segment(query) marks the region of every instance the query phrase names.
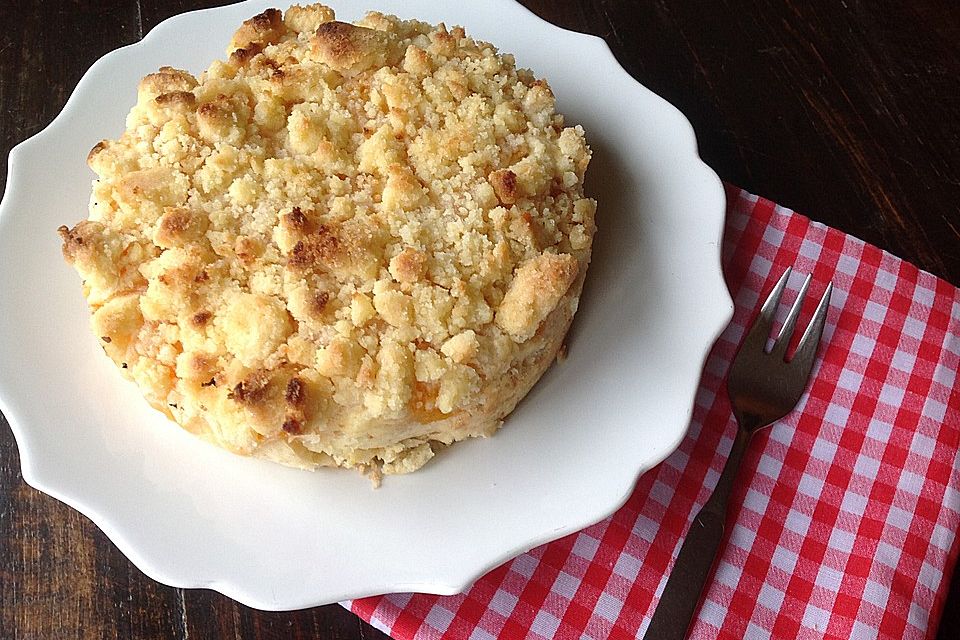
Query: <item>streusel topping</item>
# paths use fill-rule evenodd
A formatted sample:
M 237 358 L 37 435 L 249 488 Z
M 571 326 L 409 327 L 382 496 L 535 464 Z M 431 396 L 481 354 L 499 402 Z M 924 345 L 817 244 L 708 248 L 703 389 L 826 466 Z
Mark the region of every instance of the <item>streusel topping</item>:
M 143 78 L 121 137 L 96 144 L 87 161 L 96 173 L 88 220 L 62 232 L 65 256 L 83 278 L 94 329 L 108 355 L 140 386 L 150 402 L 187 428 L 239 453 L 262 455 L 293 465 L 382 466 L 385 473 L 413 470 L 433 455 L 431 444 L 494 431 L 500 418 L 487 411 L 494 382 L 515 374 L 538 346 L 538 331 L 561 304 L 572 317 L 594 235 L 595 202 L 584 197 L 582 185 L 590 154 L 581 127 L 565 127 L 548 84 L 515 65 L 514 58 L 455 29 L 371 13 L 355 25 L 335 21 L 333 10 L 321 5 L 267 11 L 245 22 L 232 38 L 226 61 L 216 61 L 200 77 L 168 66 Z M 474 413 L 485 422 L 465 429 Z M 452 416 L 458 431 L 443 433 Z

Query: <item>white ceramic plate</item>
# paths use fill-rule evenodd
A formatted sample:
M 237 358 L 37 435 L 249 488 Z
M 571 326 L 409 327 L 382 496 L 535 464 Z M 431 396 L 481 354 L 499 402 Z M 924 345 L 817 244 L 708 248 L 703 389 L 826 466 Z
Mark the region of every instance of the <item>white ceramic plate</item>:
M 331 0 L 340 19 L 357 20 L 367 8 L 466 28 L 469 34 L 490 41 L 550 82 L 569 123 L 582 123 L 596 155 L 588 173 L 588 190 L 599 202 L 595 256 L 570 340 L 569 358 L 547 374 L 494 438 L 455 445 L 414 475 L 387 478 L 380 491 L 354 471 L 326 470 L 311 474 L 234 456 L 193 438 L 147 406 L 132 383 L 123 382 L 88 330 L 88 314 L 75 272 L 63 263 L 56 228 L 85 218 L 92 174 L 84 163 L 87 152 L 100 139 L 119 135 L 139 78 L 165 64 L 199 72 L 221 53 L 237 24 L 271 5 L 256 1 L 181 15 L 159 24 L 142 42 L 107 54 L 88 71 L 53 124 L 11 151 L 6 192 L 0 210 L 0 403 L 19 444 L 24 480 L 89 516 L 137 566 L 154 579 L 173 586 L 211 588 L 258 609 L 285 610 L 394 591 L 458 593 L 485 572 L 520 553 L 601 520 L 625 502 L 639 474 L 661 461 L 678 445 L 686 429 L 704 358 L 733 311 L 719 267 L 725 196 L 717 176 L 699 159 L 692 127 L 677 110 L 628 76 L 601 39 L 556 28 L 509 0 L 476 3 L 459 0 Z

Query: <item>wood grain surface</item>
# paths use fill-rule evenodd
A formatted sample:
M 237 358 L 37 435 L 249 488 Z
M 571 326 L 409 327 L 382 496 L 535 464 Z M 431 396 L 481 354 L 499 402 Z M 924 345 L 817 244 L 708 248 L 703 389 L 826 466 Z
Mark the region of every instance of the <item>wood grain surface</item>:
M 638 80 L 679 107 L 694 124 L 703 158 L 725 179 L 879 246 L 960 285 L 960 5 L 954 0 L 915 0 L 899 3 L 882 0 L 711 0 L 660 0 L 644 2 L 605 0 L 524 0 L 524 4 L 554 24 L 604 37 L 622 64 Z M 85 517 L 22 483 L 16 444 L 4 420 L 0 428 L 0 639 L 151 638 L 322 638 L 331 640 L 386 637 L 336 605 L 291 613 L 262 613 L 210 591 L 169 589 L 143 576 Z M 6 154 L 12 146 L 42 129 L 58 113 L 84 71 L 103 53 L 136 41 L 164 18 L 188 10 L 222 3 L 199 0 L 7 0 L 0 5 L 0 175 L 6 176 Z M 938 638 L 960 638 L 960 581 L 954 580 Z

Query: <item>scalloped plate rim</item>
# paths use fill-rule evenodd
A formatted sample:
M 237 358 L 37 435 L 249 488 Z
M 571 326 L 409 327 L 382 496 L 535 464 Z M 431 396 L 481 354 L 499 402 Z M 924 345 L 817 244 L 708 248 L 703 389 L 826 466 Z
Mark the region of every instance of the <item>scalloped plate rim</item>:
M 34 457 L 43 453 L 25 446 L 29 431 L 6 399 L 7 394 L 0 376 L 0 406 L 9 423 L 20 450 L 22 475 L 27 484 L 51 496 L 83 514 L 96 524 L 130 561 L 153 580 L 178 588 L 210 588 L 247 605 L 266 610 L 291 610 L 396 591 L 415 591 L 445 595 L 459 593 L 493 568 L 530 549 L 599 522 L 618 510 L 629 499 L 638 477 L 671 455 L 686 434 L 686 427 L 676 432 L 671 445 L 639 464 L 631 482 L 614 498 L 609 498 L 593 512 L 578 517 L 567 526 L 544 532 L 540 537 L 509 547 L 480 565 L 462 569 L 454 575 L 440 576 L 428 583 L 393 581 L 378 588 L 360 586 L 319 597 L 304 597 L 300 601 L 281 604 L 268 602 L 233 581 L 216 577 L 192 577 L 167 574 L 156 560 L 144 555 L 125 538 L 123 520 L 115 514 L 102 513 L 85 505 L 82 496 L 71 495 L 69 485 L 62 486 L 63 478 L 44 479 L 34 466 Z M 13 214 L 5 209 L 15 186 L 14 173 L 22 155 L 33 152 L 33 148 L 55 134 L 81 102 L 83 91 L 88 80 L 122 58 L 159 41 L 163 33 L 181 21 L 185 22 L 231 9 L 264 4 L 259 0 L 248 0 L 239 4 L 195 10 L 169 17 L 156 25 L 139 41 L 108 52 L 95 61 L 83 75 L 59 114 L 42 130 L 14 146 L 9 153 L 6 188 L 0 207 L 0 231 Z M 541 28 L 549 28 L 600 50 L 624 87 L 655 95 L 626 72 L 602 38 L 553 25 L 514 0 L 500 0 L 501 4 L 519 8 L 529 20 L 535 20 Z M 717 195 L 715 218 L 717 248 L 714 258 L 717 274 L 721 274 L 719 245 L 722 238 L 725 198 L 721 181 L 699 156 L 695 133 L 689 121 L 679 110 L 663 98 L 655 97 L 676 116 L 684 129 L 682 137 L 696 168 L 709 172 Z M 703 367 L 712 346 L 732 318 L 733 305 L 721 277 L 719 294 L 724 307 L 713 311 L 712 327 L 699 359 L 699 370 Z M 688 421 L 692 414 L 693 397 L 700 381 L 695 379 L 687 394 L 689 401 L 685 411 Z

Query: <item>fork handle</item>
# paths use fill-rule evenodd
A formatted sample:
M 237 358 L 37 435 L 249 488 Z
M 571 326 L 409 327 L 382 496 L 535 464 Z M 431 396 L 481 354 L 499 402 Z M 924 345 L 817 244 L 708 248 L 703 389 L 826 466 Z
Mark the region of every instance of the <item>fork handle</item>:
M 683 640 L 686 636 L 697 609 L 705 585 L 710 575 L 720 545 L 723 538 L 728 499 L 741 461 L 752 433 L 740 426 L 721 475 L 711 496 L 691 524 L 660 599 L 653 617 L 644 637 L 653 640 Z

